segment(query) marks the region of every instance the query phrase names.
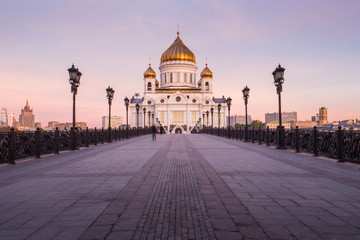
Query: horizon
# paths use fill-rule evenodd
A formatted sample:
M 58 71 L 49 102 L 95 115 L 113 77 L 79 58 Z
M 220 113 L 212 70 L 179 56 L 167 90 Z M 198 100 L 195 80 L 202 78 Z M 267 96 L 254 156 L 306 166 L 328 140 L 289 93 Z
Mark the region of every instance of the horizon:
M 143 74 L 149 63 L 149 57 L 159 80 L 159 66 L 161 54 L 175 41 L 178 22 L 181 40 L 195 55 L 198 68 L 197 81 L 207 59 L 208 66 L 214 75 L 214 97 L 229 96 L 233 99 L 230 115 L 245 115 L 241 90 L 247 85 L 251 89 L 247 113 L 255 120 L 265 121 L 265 113 L 278 112 L 277 96 L 271 73 L 279 63 L 286 69 L 282 95 L 282 112 L 297 112 L 298 121 L 309 120 L 318 113 L 320 107 L 327 107 L 329 122 L 360 118 L 359 100 L 360 32 L 360 1 L 352 0 L 347 2 L 320 0 L 315 2 L 308 0 L 299 2 L 277 1 L 171 1 L 89 1 L 85 4 L 82 0 L 55 2 L 40 0 L 30 2 L 23 0 L 17 1 L 5 0 L 0 11 L 1 25 L 4 33 L 0 41 L 1 50 L 0 91 L 0 108 L 7 108 L 8 116 L 14 111 L 16 121 L 28 98 L 30 107 L 34 110 L 35 120 L 45 126 L 49 121 L 72 122 L 72 98 L 67 70 L 73 62 L 83 74 L 76 98 L 76 122 L 87 122 L 89 127 L 101 126 L 102 117 L 109 115 L 105 89 L 111 85 L 115 91 L 111 115 L 122 116 L 125 122 L 125 108 L 123 99 L 139 92 L 143 95 Z

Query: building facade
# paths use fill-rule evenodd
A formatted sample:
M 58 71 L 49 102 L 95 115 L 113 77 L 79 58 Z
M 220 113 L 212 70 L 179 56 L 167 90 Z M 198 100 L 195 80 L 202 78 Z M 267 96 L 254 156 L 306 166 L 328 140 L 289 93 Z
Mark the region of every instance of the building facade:
M 293 112 L 295 111 L 291 112 L 283 112 L 281 113 L 282 117 L 282 121 L 284 122 L 297 121 L 297 112 Z M 272 113 L 266 113 L 265 116 L 265 122 L 278 121 L 279 119 L 278 113 L 276 112 Z
M 327 112 L 327 108 L 325 107 L 321 107 L 319 110 L 319 124 L 320 126 L 324 125 L 328 123 Z
M 4 125 L 8 126 L 8 119 L 7 110 L 6 108 L 2 108 L 1 111 L 1 116 L 0 125 Z
M 213 97 L 213 74 L 207 65 L 201 72 L 199 81 L 197 78 L 197 66 L 195 56 L 191 50 L 187 48 L 180 38 L 178 32 L 175 40 L 171 46 L 162 54 L 159 68 L 160 72 L 160 79 L 158 80 L 155 73 L 150 64 L 148 68 L 144 73 L 143 84 L 144 82 L 144 96 L 140 98 L 137 94 L 131 98 L 130 104 L 129 123 L 131 127 L 141 127 L 151 125 L 162 125 L 166 132 L 179 133 L 189 133 L 198 131 L 202 125 L 213 122 L 214 127 L 218 126 L 222 127 L 226 127 L 226 100 L 224 97 L 218 98 Z M 220 103 L 220 115 L 218 112 L 218 106 Z
M 111 123 L 111 128 L 117 128 L 122 125 L 123 118 L 120 116 L 111 116 L 111 120 L 110 125 Z M 107 116 L 103 116 L 102 119 L 102 127 L 104 128 L 108 128 L 109 122 L 109 117 Z
M 19 122 L 22 127 L 29 128 L 34 128 L 35 121 L 35 117 L 33 113 L 33 109 L 30 109 L 30 107 L 28 103 L 28 101 L 26 101 L 26 105 L 25 105 L 24 109 L 21 110 L 21 114 L 19 116 Z
M 246 123 L 246 117 L 241 115 L 235 115 L 237 114 L 230 116 L 230 124 L 231 126 L 235 126 L 235 124 L 245 125 Z M 249 116 L 248 114 L 247 119 L 248 124 L 251 124 L 252 123 L 252 119 L 250 115 Z M 227 116 L 227 122 L 228 120 L 229 116 L 228 118 Z

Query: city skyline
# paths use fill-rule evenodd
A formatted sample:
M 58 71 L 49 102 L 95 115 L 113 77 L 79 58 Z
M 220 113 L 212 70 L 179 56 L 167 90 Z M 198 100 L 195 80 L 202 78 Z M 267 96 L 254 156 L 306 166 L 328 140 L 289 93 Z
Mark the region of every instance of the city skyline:
M 179 22 L 181 39 L 195 54 L 198 67 L 197 81 L 207 59 L 208 65 L 214 74 L 214 96 L 223 95 L 233 98 L 231 114 L 244 115 L 244 103 L 241 90 L 247 85 L 251 88 L 247 114 L 264 122 L 265 113 L 278 112 L 276 91 L 271 74 L 279 62 L 286 68 L 282 96 L 282 112 L 297 111 L 299 120 L 310 120 L 322 105 L 328 108 L 329 121 L 360 118 L 358 89 L 360 89 L 359 72 L 360 35 L 359 22 L 360 1 L 348 1 L 346 5 L 339 1 L 303 1 L 299 2 L 277 1 L 184 1 L 180 2 L 142 1 L 81 1 L 48 2 L 40 0 L 31 2 L 5 0 L 0 11 L 1 24 L 4 34 L 0 41 L 2 67 L 0 71 L 0 107 L 17 116 L 28 98 L 37 120 L 44 126 L 49 121 L 70 122 L 72 117 L 72 99 L 67 69 L 74 63 L 83 74 L 77 96 L 76 121 L 87 122 L 89 127 L 101 127 L 101 117 L 107 115 L 108 108 L 105 89 L 109 85 L 114 86 L 115 93 L 112 109 L 113 115 L 125 116 L 124 96 L 130 97 L 143 86 L 143 72 L 147 69 L 150 57 L 153 68 L 158 75 L 161 55 L 175 38 Z

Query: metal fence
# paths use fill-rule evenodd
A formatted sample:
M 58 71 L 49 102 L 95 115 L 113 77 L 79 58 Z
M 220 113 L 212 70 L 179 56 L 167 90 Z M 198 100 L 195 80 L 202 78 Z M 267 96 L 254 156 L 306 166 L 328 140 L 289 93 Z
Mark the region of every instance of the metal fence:
M 71 149 L 71 131 L 61 131 L 57 129 L 53 131 L 43 131 L 38 129 L 34 132 L 16 131 L 12 130 L 9 132 L 0 132 L 0 163 L 13 162 L 14 160 L 34 156 L 38 158 L 42 155 L 52 153 L 58 154 L 60 151 L 69 150 Z M 127 138 L 131 138 L 143 135 L 150 134 L 150 129 L 148 128 L 111 129 L 111 135 L 108 129 L 90 129 L 86 128 L 86 130 L 76 131 L 76 147 L 88 147 L 91 145 L 104 144 L 104 142 L 119 141 Z
M 292 149 L 296 152 L 304 152 L 311 153 L 315 156 L 323 155 L 331 158 L 335 158 L 341 161 L 346 161 L 360 163 L 360 131 L 343 131 L 340 126 L 337 131 L 320 131 L 315 127 L 310 130 L 305 130 L 297 128 L 285 131 L 285 135 L 284 137 L 286 149 Z M 261 128 L 257 129 L 253 128 L 248 128 L 248 142 L 263 144 L 269 146 L 271 145 L 276 146 L 278 145 L 278 135 L 279 133 L 277 129 Z M 215 128 L 208 128 L 204 127 L 200 132 L 201 133 L 216 135 L 223 137 L 229 137 L 236 140 L 245 141 L 245 128 L 223 128 L 219 129 Z

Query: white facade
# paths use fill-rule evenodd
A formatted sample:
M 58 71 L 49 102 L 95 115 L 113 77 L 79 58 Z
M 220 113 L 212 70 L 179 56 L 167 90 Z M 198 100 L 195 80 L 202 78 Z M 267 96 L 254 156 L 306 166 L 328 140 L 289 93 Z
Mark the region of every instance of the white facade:
M 225 98 L 214 98 L 212 86 L 213 74 L 206 65 L 200 76 L 200 80 L 197 79 L 197 66 L 195 57 L 191 51 L 183 44 L 178 35 L 177 39 L 174 42 L 162 55 L 159 69 L 160 71 L 160 79 L 156 80 L 156 74 L 150 64 L 144 75 L 144 96 L 140 98 L 133 97 L 130 102 L 129 111 L 130 127 L 144 127 L 145 120 L 145 126 L 156 125 L 162 125 L 168 134 L 171 128 L 173 133 L 189 133 L 195 129 L 198 130 L 203 125 L 211 127 L 211 108 L 213 108 L 213 127 L 226 127 L 226 112 L 227 108 Z M 136 104 L 140 105 L 138 115 L 136 112 Z M 218 106 L 220 103 L 220 119 L 218 112 Z M 144 117 L 144 108 L 146 109 Z

